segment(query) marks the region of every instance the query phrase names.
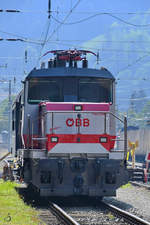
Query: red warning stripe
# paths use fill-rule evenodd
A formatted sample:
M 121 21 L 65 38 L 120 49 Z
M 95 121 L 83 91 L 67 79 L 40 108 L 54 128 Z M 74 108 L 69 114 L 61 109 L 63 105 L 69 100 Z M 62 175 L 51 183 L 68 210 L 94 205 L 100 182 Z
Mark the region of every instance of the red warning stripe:
M 95 134 L 47 134 L 47 141 L 46 146 L 48 151 L 49 151 L 58 144 L 65 143 L 65 144 L 70 143 L 94 143 L 92 144 L 98 143 L 102 145 L 105 149 L 109 151 L 114 148 L 115 140 L 116 136 L 112 136 L 107 134 L 99 134 L 101 135 Z M 102 137 L 106 137 L 107 138 L 107 142 L 105 143 L 100 142 L 100 138 Z M 58 142 L 52 142 L 51 139 L 52 137 L 56 137 L 58 138 Z
M 56 103 L 52 102 L 44 102 L 40 103 L 40 106 L 45 106 L 46 111 L 75 111 L 75 106 L 78 105 L 78 106 L 81 105 L 82 107 L 82 108 L 81 112 L 88 111 L 95 111 L 100 112 L 98 111 L 105 112 L 109 112 L 110 110 L 110 103 L 79 103 L 77 104 L 69 102 L 65 103 L 64 102 L 60 103 L 59 101 L 59 103 L 55 102 Z

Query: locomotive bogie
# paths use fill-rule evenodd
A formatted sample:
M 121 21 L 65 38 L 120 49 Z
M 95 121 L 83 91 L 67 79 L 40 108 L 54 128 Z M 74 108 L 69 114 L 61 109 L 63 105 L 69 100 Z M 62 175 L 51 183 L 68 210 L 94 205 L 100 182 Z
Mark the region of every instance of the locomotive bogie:
M 120 165 L 120 160 L 109 159 L 105 158 L 97 158 L 93 153 L 93 156 L 87 158 L 75 157 L 71 158 L 69 157 L 59 157 L 57 156 L 43 159 L 39 158 L 34 159 L 30 159 L 30 162 L 26 159 L 24 170 L 24 174 L 25 182 L 30 183 L 32 180 L 32 184 L 36 187 L 39 192 L 41 196 L 70 196 L 77 195 L 100 196 L 115 196 L 117 188 L 126 181 L 127 177 L 127 173 L 125 180 L 124 167 Z M 26 176 L 28 172 L 28 177 Z

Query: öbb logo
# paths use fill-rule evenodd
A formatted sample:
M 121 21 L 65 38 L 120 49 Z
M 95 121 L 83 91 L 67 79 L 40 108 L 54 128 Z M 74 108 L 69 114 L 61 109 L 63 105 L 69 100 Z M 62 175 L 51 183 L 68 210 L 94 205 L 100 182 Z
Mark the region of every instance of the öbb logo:
M 76 126 L 77 127 L 81 127 L 81 126 L 85 127 L 89 127 L 90 123 L 89 119 L 87 118 L 82 119 L 76 118 L 78 119 L 68 118 L 66 121 L 66 125 L 69 127 Z

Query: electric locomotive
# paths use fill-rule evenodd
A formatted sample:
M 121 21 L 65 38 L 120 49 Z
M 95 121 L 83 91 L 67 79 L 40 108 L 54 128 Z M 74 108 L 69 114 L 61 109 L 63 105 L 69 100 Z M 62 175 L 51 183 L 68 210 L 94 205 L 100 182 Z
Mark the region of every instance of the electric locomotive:
M 92 69 L 88 68 L 87 54 L 97 55 L 91 51 L 79 50 L 57 50 L 48 52 L 43 56 L 54 53 L 54 58 L 49 60 L 47 68 L 43 62 L 40 69 L 34 68 L 23 81 L 24 87 L 17 97 L 13 105 L 12 118 L 13 140 L 13 154 L 17 158 L 19 165 L 19 177 L 24 180 L 27 184 L 32 184 L 40 194 L 42 196 L 69 196 L 78 195 L 97 196 L 101 197 L 106 196 L 115 196 L 117 188 L 126 183 L 128 179 L 126 165 L 127 137 L 125 131 L 124 140 L 125 148 L 121 150 L 115 148 L 116 138 L 116 118 L 123 122 L 126 129 L 126 123 L 118 118 L 115 114 L 115 79 L 111 73 L 105 68 L 97 69 Z M 78 64 L 82 64 L 80 69 Z

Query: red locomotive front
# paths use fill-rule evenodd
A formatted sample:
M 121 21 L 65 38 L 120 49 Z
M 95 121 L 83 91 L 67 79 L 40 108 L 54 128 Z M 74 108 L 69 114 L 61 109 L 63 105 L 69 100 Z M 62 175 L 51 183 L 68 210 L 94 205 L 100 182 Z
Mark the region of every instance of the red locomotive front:
M 110 135 L 110 103 L 82 103 L 78 104 L 69 102 L 70 103 L 62 103 L 42 102 L 40 105 L 40 110 L 41 118 L 40 116 L 41 124 L 40 126 L 41 130 L 40 132 L 42 137 L 47 137 L 46 144 L 46 149 L 51 153 L 103 153 L 107 154 L 114 148 L 115 140 L 115 133 Z M 44 123 L 45 127 L 42 127 Z

